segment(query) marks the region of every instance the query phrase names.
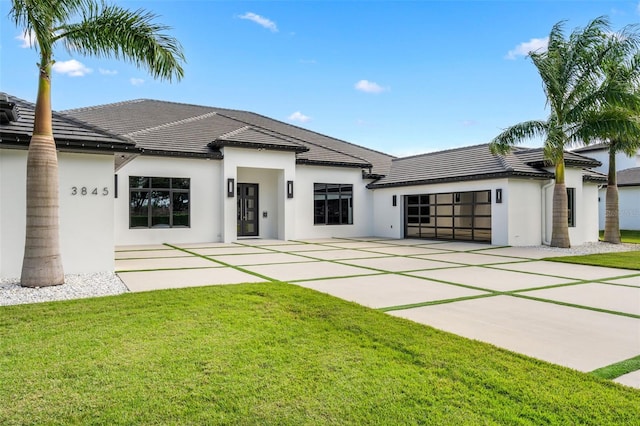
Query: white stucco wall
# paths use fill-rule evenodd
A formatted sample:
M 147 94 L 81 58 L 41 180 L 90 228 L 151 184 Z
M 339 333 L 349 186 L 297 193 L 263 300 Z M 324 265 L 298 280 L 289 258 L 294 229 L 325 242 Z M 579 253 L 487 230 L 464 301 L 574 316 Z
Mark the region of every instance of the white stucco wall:
M 296 170 L 295 193 L 296 208 L 295 225 L 295 239 L 304 239 L 334 237 L 361 237 L 373 235 L 373 193 L 365 187 L 369 181 L 363 179 L 361 170 L 355 168 L 333 167 L 323 167 L 303 165 L 298 165 Z M 314 225 L 314 183 L 353 184 L 353 225 Z
M 117 172 L 118 186 L 118 197 L 115 201 L 115 237 L 116 245 L 128 245 L 174 243 L 193 243 L 222 241 L 222 217 L 223 185 L 221 181 L 221 161 L 217 160 L 167 157 L 139 156 L 124 166 Z M 190 178 L 190 228 L 167 228 L 129 229 L 129 176 Z
M 540 245 L 542 242 L 542 213 L 543 209 L 542 190 L 549 182 L 548 180 L 518 179 L 510 179 L 507 192 L 508 198 L 508 236 L 507 245 L 518 246 Z
M 113 167 L 114 158 L 112 154 L 81 154 L 58 152 L 60 199 L 60 247 L 65 273 L 70 274 L 113 271 L 114 265 L 114 233 L 113 196 L 114 192 Z M 25 236 L 26 216 L 26 151 L 18 150 L 0 149 L 0 277 L 19 277 L 21 270 Z
M 582 174 L 582 170 L 578 168 L 566 168 L 565 173 L 565 184 L 567 188 L 575 188 L 575 227 L 569 227 L 569 234 L 571 245 L 580 245 L 586 242 L 598 241 L 599 215 L 598 188 L 597 184 L 583 182 Z M 551 240 L 552 225 L 553 185 L 546 193 L 546 236 L 547 240 Z
M 392 238 L 404 238 L 404 196 L 411 195 L 433 193 L 459 192 L 490 190 L 492 203 L 492 245 L 528 245 L 540 243 L 540 221 L 539 206 L 540 200 L 539 181 L 527 181 L 519 182 L 515 180 L 499 179 L 472 181 L 388 188 L 380 188 L 373 190 L 374 197 L 373 210 L 373 233 L 377 236 Z M 502 203 L 496 203 L 496 189 L 502 189 Z M 392 195 L 397 195 L 397 206 L 392 206 Z M 538 203 L 531 207 L 531 203 Z
M 223 164 L 218 174 L 220 183 L 223 222 L 222 237 L 224 242 L 237 241 L 237 197 L 227 197 L 226 187 L 228 179 L 234 179 L 234 183 L 259 183 L 260 215 L 259 238 L 275 238 L 285 240 L 294 238 L 294 229 L 296 201 L 286 197 L 286 182 L 290 180 L 294 181 L 294 196 L 297 197 L 298 185 L 296 181 L 296 175 L 295 152 L 279 151 L 229 147 L 224 147 L 222 151 L 224 156 Z M 268 218 L 264 219 L 261 214 L 267 208 Z

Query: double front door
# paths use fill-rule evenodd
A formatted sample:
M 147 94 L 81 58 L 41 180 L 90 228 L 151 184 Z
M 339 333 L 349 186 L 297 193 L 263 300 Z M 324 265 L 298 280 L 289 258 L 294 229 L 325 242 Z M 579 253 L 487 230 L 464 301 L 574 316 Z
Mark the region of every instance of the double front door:
M 258 223 L 259 212 L 258 201 L 258 184 L 248 183 L 237 183 L 237 234 L 239 237 L 244 236 L 259 236 Z

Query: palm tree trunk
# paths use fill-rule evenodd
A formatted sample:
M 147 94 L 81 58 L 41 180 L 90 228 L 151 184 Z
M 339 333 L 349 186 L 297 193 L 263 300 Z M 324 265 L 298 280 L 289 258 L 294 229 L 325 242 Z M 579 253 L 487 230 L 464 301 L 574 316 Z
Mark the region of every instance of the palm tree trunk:
M 555 183 L 553 196 L 552 219 L 552 235 L 550 245 L 553 247 L 570 248 L 570 241 L 568 229 L 568 207 L 567 192 L 565 182 L 565 170 L 563 157 L 556 163 L 555 174 Z
M 64 284 L 64 276 L 59 245 L 59 206 L 58 161 L 52 127 L 51 94 L 50 80 L 51 62 L 43 53 L 41 60 L 38 93 L 36 103 L 33 134 L 29 146 L 27 162 L 26 207 L 26 233 L 24 254 L 21 277 L 21 285 L 27 287 L 40 287 Z
M 615 244 L 621 244 L 621 238 L 619 224 L 619 199 L 617 183 L 616 168 L 615 160 L 616 154 L 616 150 L 613 142 L 611 142 L 609 146 L 609 162 L 608 179 L 606 193 L 605 220 L 605 224 L 604 241 Z

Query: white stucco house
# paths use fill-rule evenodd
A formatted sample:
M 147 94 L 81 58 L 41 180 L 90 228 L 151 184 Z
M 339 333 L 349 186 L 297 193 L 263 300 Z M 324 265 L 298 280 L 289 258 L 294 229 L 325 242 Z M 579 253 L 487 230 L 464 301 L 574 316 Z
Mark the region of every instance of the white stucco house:
M 63 261 L 66 273 L 112 271 L 114 246 L 168 243 L 231 242 L 246 238 L 293 240 L 332 237 L 375 236 L 397 238 L 420 238 L 488 242 L 499 245 L 538 245 L 550 239 L 553 168 L 544 162 L 542 149 L 517 148 L 505 157 L 491 154 L 486 144 L 403 158 L 399 158 L 250 112 L 145 99 L 54 113 L 54 130 L 59 154 L 61 238 Z M 4 117 L 0 122 L 0 277 L 19 276 L 24 245 L 26 153 L 33 119 L 33 104 L 9 95 L 9 104 L 15 104 L 15 121 Z M 590 169 L 600 166 L 599 161 L 574 153 L 566 154 L 570 217 L 570 235 L 573 245 L 598 240 L 598 187 L 605 182 L 605 176 Z
M 640 148 L 635 155 L 629 156 L 623 153 L 617 153 L 615 161 L 617 173 L 617 182 L 619 194 L 619 217 L 620 229 L 629 230 L 640 230 Z M 586 155 L 599 161 L 602 164 L 593 169 L 604 174 L 608 173 L 609 162 L 608 145 L 603 143 L 599 143 L 579 148 L 574 150 L 574 152 Z M 606 205 L 606 182 L 599 192 L 599 227 L 602 231 L 605 225 Z

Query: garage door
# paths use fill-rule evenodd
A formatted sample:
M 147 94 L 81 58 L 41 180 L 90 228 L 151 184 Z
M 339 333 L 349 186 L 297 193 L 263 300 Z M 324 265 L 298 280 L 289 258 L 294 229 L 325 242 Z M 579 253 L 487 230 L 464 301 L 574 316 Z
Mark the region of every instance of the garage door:
M 491 190 L 478 191 L 412 195 L 404 196 L 405 204 L 405 238 L 420 238 L 491 242 Z

